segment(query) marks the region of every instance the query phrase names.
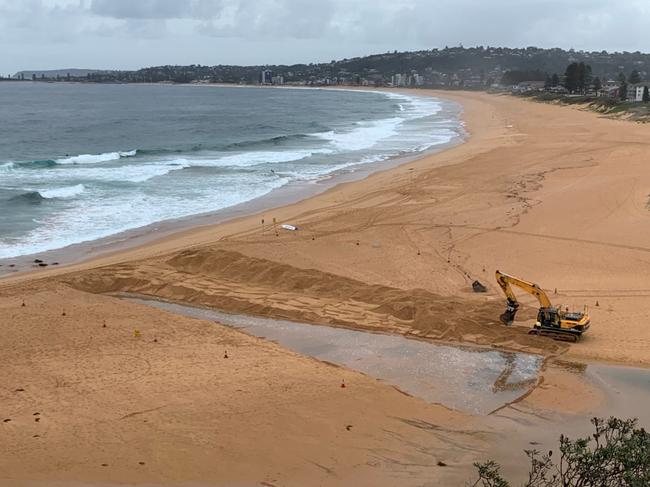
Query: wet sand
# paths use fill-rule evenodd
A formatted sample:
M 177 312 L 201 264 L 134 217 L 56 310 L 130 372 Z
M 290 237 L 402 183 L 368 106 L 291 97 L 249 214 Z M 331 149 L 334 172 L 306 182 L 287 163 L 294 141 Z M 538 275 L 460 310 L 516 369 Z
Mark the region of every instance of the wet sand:
M 141 299 L 136 296 L 122 296 L 128 300 L 166 310 L 178 314 L 221 323 L 238 329 L 250 335 L 269 340 L 295 352 L 359 372 L 392 385 L 409 394 L 431 403 L 440 404 L 451 409 L 479 415 L 487 415 L 509 403 L 516 402 L 538 384 L 538 375 L 543 361 L 542 356 L 465 346 L 448 346 L 398 335 L 345 329 L 242 315 L 234 315 L 203 308 L 190 307 L 156 300 Z
M 495 456 L 520 475 L 526 464 L 515 461 L 528 438 L 539 435 L 549 442 L 564 425 L 589 433 L 588 415 L 612 410 L 607 385 L 553 366 L 554 361 L 601 361 L 650 366 L 650 294 L 646 283 L 650 268 L 650 229 L 647 196 L 650 192 L 650 128 L 572 109 L 477 93 L 443 93 L 462 104 L 470 138 L 466 143 L 358 181 L 339 185 L 308 200 L 218 225 L 183 231 L 157 241 L 78 264 L 0 280 L 1 359 L 11 369 L 0 377 L 0 386 L 7 423 L 0 424 L 0 469 L 5 483 L 35 481 L 297 485 L 396 485 L 462 485 L 473 476 L 472 461 Z M 447 344 L 469 344 L 544 355 L 543 383 L 524 399 L 483 419 L 407 396 L 360 373 L 328 365 L 214 323 L 182 317 L 120 300 L 107 294 L 125 292 L 255 316 L 406 335 Z M 504 303 L 492 279 L 496 268 L 540 283 L 555 302 L 577 307 L 589 304 L 593 327 L 579 344 L 565 344 L 527 335 L 536 303 L 527 297 L 516 326 L 507 329 L 497 322 Z M 299 225 L 298 233 L 260 225 L 261 219 Z M 470 292 L 474 278 L 489 286 L 486 295 Z

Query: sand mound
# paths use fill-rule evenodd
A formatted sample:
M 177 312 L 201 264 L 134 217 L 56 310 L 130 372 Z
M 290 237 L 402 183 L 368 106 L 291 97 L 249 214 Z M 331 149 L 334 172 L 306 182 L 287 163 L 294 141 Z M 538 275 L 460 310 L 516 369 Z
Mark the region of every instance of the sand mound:
M 441 296 L 422 289 L 401 289 L 367 283 L 313 269 L 304 269 L 217 248 L 205 247 L 180 252 L 166 258 L 106 267 L 69 276 L 65 280 L 76 288 L 95 293 L 126 293 L 150 296 L 176 302 L 209 307 L 233 313 L 242 313 L 329 325 L 410 334 L 437 340 L 468 342 L 543 353 L 556 353 L 565 346 L 548 340 L 530 336 L 522 329 L 506 328 L 497 321 L 502 303 Z

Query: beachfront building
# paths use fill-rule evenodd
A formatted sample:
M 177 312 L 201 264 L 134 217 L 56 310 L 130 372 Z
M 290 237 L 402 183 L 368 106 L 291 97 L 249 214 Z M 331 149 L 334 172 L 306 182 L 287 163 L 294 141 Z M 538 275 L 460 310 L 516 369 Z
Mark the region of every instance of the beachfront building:
M 529 81 L 522 81 L 512 87 L 512 91 L 518 93 L 530 92 L 537 91 L 543 91 L 545 84 L 545 82 L 540 80 L 531 80 Z
M 406 85 L 406 75 L 400 74 L 399 73 L 392 76 L 391 81 L 392 86 L 397 87 L 402 87 Z
M 552 86 L 545 89 L 550 93 L 563 94 L 569 94 L 569 90 L 565 87 L 561 85 L 557 85 L 559 86 Z
M 643 99 L 643 95 L 644 89 L 646 85 L 641 83 L 639 84 L 632 84 L 628 85 L 627 97 L 628 101 L 635 102 L 641 102 Z
M 395 87 L 423 86 L 424 82 L 424 77 L 413 71 L 412 74 L 403 74 L 399 73 L 392 76 L 391 79 L 391 85 Z
M 261 71 L 260 82 L 262 84 L 273 84 L 273 74 L 271 70 L 263 70 Z

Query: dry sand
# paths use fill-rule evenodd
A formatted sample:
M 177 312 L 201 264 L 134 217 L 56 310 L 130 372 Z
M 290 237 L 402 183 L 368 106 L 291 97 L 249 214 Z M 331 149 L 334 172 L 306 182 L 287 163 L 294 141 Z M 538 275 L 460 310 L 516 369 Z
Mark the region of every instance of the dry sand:
M 132 483 L 250 485 L 336 485 L 343 481 L 360 485 L 422 485 L 427 480 L 457 478 L 481 444 L 481 439 L 464 432 L 471 424 L 466 416 L 411 398 L 366 376 L 288 352 L 276 345 L 210 322 L 180 317 L 127 302 L 116 303 L 114 298 L 91 295 L 52 283 L 30 293 L 24 308 L 18 295 L 2 297 L 0 309 L 7 322 L 3 323 L 3 373 L 0 377 L 2 412 L 0 427 L 0 485 L 50 485 L 54 482 Z
M 536 352 L 552 357 L 650 365 L 650 286 L 650 214 L 647 207 L 650 190 L 650 128 L 573 109 L 478 93 L 441 93 L 463 104 L 470 139 L 464 144 L 353 183 L 343 184 L 303 202 L 216 226 L 182 232 L 150 244 L 61 269 L 51 269 L 0 280 L 1 362 L 8 369 L 0 378 L 3 415 L 12 421 L 0 424 L 0 477 L 22 480 L 241 484 L 246 485 L 337 485 L 460 485 L 472 475 L 471 460 L 485 455 L 504 423 L 481 420 L 426 404 L 361 375 L 311 360 L 214 324 L 183 318 L 119 300 L 104 293 L 130 292 L 239 312 Z M 580 343 L 569 345 L 526 335 L 534 308 L 521 312 L 519 325 L 508 329 L 497 322 L 504 303 L 492 280 L 495 268 L 535 281 L 550 291 L 553 301 L 576 307 L 590 305 L 592 328 Z M 599 394 L 556 371 L 525 401 L 528 407 L 576 411 Z M 490 287 L 486 296 L 471 293 L 471 283 L 476 278 Z M 269 221 L 299 225 L 299 232 L 275 231 Z M 566 397 L 580 390 L 584 400 L 578 407 Z

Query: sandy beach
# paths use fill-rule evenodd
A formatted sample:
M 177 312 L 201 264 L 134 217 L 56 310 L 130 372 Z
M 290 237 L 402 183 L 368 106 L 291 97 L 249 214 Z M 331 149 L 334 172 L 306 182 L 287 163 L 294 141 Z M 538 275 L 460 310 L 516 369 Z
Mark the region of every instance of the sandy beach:
M 603 363 L 650 367 L 650 285 L 650 209 L 650 128 L 576 109 L 475 92 L 425 92 L 461 103 L 469 138 L 465 143 L 330 189 L 304 201 L 211 226 L 185 230 L 136 247 L 106 253 L 77 264 L 9 276 L 0 280 L 0 361 L 4 368 L 0 378 L 0 485 L 150 484 L 155 485 L 462 485 L 473 477 L 472 462 L 497 456 L 511 472 L 523 473 L 514 458 L 534 433 L 550 441 L 565 428 L 578 431 L 592 412 L 602 411 L 608 391 L 559 364 Z M 423 340 L 539 354 L 546 360 L 541 379 L 525 398 L 492 416 L 475 416 L 423 401 L 368 376 L 291 352 L 277 344 L 213 322 L 189 318 L 122 300 L 122 292 L 236 313 L 401 335 Z M 544 286 L 554 302 L 576 308 L 589 307 L 593 326 L 579 343 L 567 344 L 528 335 L 538 304 L 527 295 L 515 326 L 506 329 L 498 320 L 505 302 L 493 279 L 496 268 Z M 489 287 L 485 295 L 471 292 L 474 279 Z M 280 228 L 283 223 L 299 226 L 296 232 Z

